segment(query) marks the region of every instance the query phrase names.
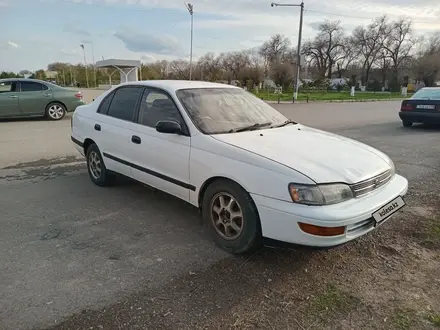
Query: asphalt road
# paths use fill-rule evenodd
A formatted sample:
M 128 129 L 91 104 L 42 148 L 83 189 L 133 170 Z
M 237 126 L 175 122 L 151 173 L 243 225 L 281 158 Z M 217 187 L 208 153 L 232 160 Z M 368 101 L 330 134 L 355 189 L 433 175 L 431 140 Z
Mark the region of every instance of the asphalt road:
M 134 293 L 173 287 L 181 277 L 206 271 L 213 266 L 237 260 L 215 247 L 201 224 L 196 210 L 169 196 L 140 185 L 122 180 L 118 185 L 110 188 L 98 188 L 90 182 L 83 163 L 78 157 L 69 139 L 70 118 L 59 122 L 50 122 L 39 120 L 0 122 L 0 274 L 0 328 L 7 330 L 41 328 L 60 323 L 63 319 L 82 310 L 104 307 Z M 278 109 L 293 120 L 360 140 L 385 152 L 394 160 L 398 171 L 409 179 L 410 183 L 428 181 L 435 172 L 440 160 L 439 128 L 419 127 L 404 130 L 397 116 L 398 102 L 373 102 L 375 103 L 288 104 L 276 105 Z

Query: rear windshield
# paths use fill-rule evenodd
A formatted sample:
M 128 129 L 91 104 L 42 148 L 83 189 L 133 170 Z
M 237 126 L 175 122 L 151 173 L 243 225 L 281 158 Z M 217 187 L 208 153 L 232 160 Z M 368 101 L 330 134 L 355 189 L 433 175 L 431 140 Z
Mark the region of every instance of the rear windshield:
M 411 98 L 412 99 L 429 99 L 440 100 L 440 88 L 438 89 L 422 89 L 415 93 Z

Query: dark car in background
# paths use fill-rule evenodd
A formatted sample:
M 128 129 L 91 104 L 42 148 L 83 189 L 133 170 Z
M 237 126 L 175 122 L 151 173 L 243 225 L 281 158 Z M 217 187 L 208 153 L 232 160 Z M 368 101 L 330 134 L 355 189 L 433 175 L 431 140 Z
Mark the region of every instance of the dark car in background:
M 52 120 L 59 120 L 63 118 L 67 112 L 72 112 L 79 106 L 85 104 L 82 93 L 77 90 L 62 87 L 49 82 L 31 79 L 10 78 L 12 79 L 0 79 L 0 118 L 38 117 L 45 116 Z
M 411 127 L 415 123 L 422 123 L 426 124 L 430 123 L 435 124 L 440 124 L 440 87 L 425 87 L 416 92 L 411 98 L 403 101 L 402 102 L 399 116 L 402 121 L 404 127 Z

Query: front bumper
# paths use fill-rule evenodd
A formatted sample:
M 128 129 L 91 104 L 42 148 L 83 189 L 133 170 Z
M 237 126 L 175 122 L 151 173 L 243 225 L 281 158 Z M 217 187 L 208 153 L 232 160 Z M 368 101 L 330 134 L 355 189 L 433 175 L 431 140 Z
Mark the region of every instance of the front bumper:
M 440 112 L 430 112 L 410 111 L 399 111 L 399 116 L 402 121 L 408 121 L 414 123 L 440 123 Z
M 375 228 L 375 222 L 372 216 L 373 213 L 397 197 L 406 195 L 408 187 L 408 181 L 403 177 L 399 175 L 395 175 L 389 183 L 369 194 L 349 201 L 337 204 L 325 206 L 309 206 L 296 204 L 261 196 L 262 195 L 251 194 L 259 212 L 263 236 L 272 239 L 301 245 L 321 247 L 327 247 L 339 245 L 350 241 L 367 233 Z M 307 234 L 300 229 L 298 222 L 325 227 L 338 227 L 342 226 L 346 227 L 344 234 L 337 236 L 326 237 Z

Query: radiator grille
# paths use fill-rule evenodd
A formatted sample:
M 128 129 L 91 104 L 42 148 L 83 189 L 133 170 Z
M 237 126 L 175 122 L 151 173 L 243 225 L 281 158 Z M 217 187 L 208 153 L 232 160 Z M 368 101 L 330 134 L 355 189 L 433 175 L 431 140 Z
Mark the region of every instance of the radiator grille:
M 390 181 L 393 175 L 393 171 L 391 169 L 374 177 L 355 184 L 351 184 L 351 190 L 352 188 L 355 197 L 359 197 L 375 190 L 383 186 Z

